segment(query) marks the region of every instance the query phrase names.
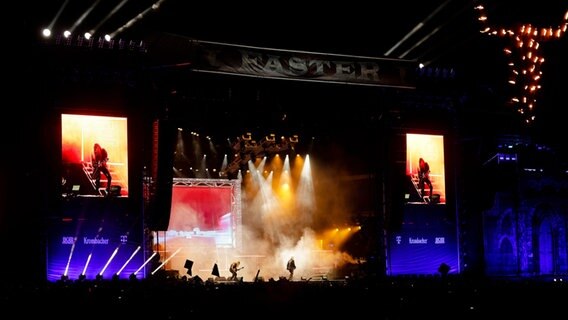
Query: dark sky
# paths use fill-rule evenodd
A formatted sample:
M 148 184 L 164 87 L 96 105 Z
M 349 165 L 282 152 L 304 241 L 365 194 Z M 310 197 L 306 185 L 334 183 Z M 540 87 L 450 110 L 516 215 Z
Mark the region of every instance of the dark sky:
M 33 12 L 24 15 L 24 27 L 33 38 L 37 38 L 42 28 L 53 23 L 53 34 L 59 34 L 84 18 L 73 32 L 78 34 L 95 29 L 95 37 L 124 28 L 115 37 L 130 40 L 149 40 L 157 34 L 168 34 L 176 37 L 282 49 L 414 60 L 427 63 L 429 67 L 453 69 L 471 84 L 466 90 L 477 91 L 487 87 L 488 95 L 499 95 L 507 91 L 507 62 L 502 51 L 508 41 L 482 35 L 474 6 L 484 1 L 439 0 L 425 1 L 405 0 L 370 4 L 366 1 L 351 1 L 337 4 L 247 3 L 222 4 L 214 2 L 197 3 L 185 0 L 89 1 L 71 1 L 59 0 L 36 3 Z M 568 40 L 565 35 L 562 39 L 540 44 L 547 61 L 543 65 L 542 90 L 539 99 L 538 121 L 535 126 L 539 134 L 550 135 L 550 128 L 562 125 L 564 80 L 568 67 L 564 57 L 568 56 Z M 511 0 L 490 1 L 486 8 L 490 21 L 497 26 L 515 27 L 520 23 L 531 23 L 537 26 L 559 27 L 568 9 L 568 2 L 561 0 L 547 1 L 538 6 Z M 160 49 L 173 56 L 179 55 L 180 48 L 173 44 Z M 110 14 L 118 4 L 123 4 L 114 14 Z M 156 10 L 151 9 L 154 4 L 160 4 Z M 88 11 L 90 3 L 93 10 Z M 125 28 L 129 20 L 131 25 Z
M 154 32 L 165 32 L 203 40 L 272 47 L 276 48 L 376 56 L 383 56 L 414 29 L 413 34 L 390 53 L 389 57 L 395 58 L 403 56 L 407 59 L 436 60 L 453 60 L 466 53 L 460 50 L 478 38 L 478 29 L 477 15 L 473 9 L 474 5 L 483 1 L 436 0 L 415 2 L 407 0 L 373 4 L 363 1 L 352 1 L 331 5 L 301 4 L 266 4 L 258 5 L 243 3 L 228 6 L 215 3 L 196 4 L 191 1 L 179 0 L 128 0 L 114 14 L 110 14 L 121 1 L 71 1 L 60 0 L 42 2 L 27 19 L 29 27 L 39 29 L 55 21 L 53 27 L 54 33 L 69 29 L 84 15 L 84 19 L 74 30 L 79 33 L 95 29 L 97 34 L 112 33 L 132 20 L 131 26 L 124 29 L 119 36 L 131 39 L 142 39 Z M 520 22 L 546 26 L 559 26 L 568 7 L 565 0 L 546 1 L 543 5 L 523 4 L 510 0 L 493 0 L 486 8 L 490 21 L 499 25 L 513 25 Z M 149 9 L 158 2 L 160 7 L 155 10 Z M 89 4 L 96 4 L 88 13 Z

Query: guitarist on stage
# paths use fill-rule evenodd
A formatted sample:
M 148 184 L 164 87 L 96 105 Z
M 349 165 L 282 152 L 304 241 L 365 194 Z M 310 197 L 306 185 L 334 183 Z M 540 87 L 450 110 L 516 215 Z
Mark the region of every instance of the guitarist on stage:
M 296 268 L 294 257 L 292 257 L 288 260 L 286 268 L 289 272 L 289 276 L 288 280 L 292 280 L 294 275 L 294 271 Z
M 95 143 L 92 158 L 92 164 L 94 169 L 92 175 L 94 176 L 96 189 L 98 190 L 100 186 L 100 177 L 101 173 L 105 175 L 107 179 L 106 190 L 109 195 L 111 184 L 112 178 L 107 166 L 107 161 L 109 160 L 107 151 L 103 148 L 97 143 Z
M 232 275 L 229 279 L 230 280 L 237 280 L 237 272 L 243 268 L 239 268 L 240 264 L 240 261 L 234 261 L 230 266 L 229 271 L 230 271 Z

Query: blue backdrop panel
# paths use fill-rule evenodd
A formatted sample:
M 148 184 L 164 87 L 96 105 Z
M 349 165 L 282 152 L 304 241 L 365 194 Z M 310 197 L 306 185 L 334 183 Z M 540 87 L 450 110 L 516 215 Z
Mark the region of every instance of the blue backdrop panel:
M 387 275 L 437 274 L 439 266 L 444 263 L 450 266 L 450 273 L 459 273 L 459 255 L 455 217 L 452 213 L 447 212 L 448 207 L 444 205 L 435 205 L 407 204 L 403 210 L 402 224 L 395 230 L 390 231 L 388 235 L 387 252 Z
M 143 243 L 142 218 L 138 215 L 130 213 L 126 203 L 127 199 L 104 199 L 86 198 L 84 199 L 76 199 L 64 204 L 63 216 L 51 219 L 48 227 L 47 256 L 47 281 L 53 281 L 60 280 L 66 269 L 69 279 L 75 280 L 85 271 L 85 279 L 95 279 L 98 274 L 102 273 L 103 278 L 109 279 L 118 272 L 120 278 L 127 278 L 142 266 L 145 260 Z M 145 274 L 142 269 L 137 275 L 138 279 L 144 277 Z

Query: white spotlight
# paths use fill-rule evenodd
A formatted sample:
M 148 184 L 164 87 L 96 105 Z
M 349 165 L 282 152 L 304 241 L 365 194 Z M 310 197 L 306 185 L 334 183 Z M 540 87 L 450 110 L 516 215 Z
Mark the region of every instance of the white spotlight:
M 63 34 L 65 38 L 68 38 L 71 34 L 72 33 L 68 30 L 65 30 Z
M 87 31 L 84 35 L 85 39 L 89 40 L 91 38 L 91 34 L 88 32 Z
M 51 34 L 51 30 L 47 28 L 46 28 L 42 30 L 42 33 L 44 37 L 49 37 Z
M 110 42 L 111 38 L 112 37 L 108 34 L 107 33 L 104 37 L 104 39 L 108 42 Z

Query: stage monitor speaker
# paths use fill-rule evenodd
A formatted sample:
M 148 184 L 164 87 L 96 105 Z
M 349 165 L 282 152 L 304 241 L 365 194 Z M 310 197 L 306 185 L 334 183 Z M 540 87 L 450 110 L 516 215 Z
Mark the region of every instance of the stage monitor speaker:
M 188 269 L 187 272 L 191 277 L 192 275 L 192 267 L 194 262 L 192 260 L 186 259 L 184 266 L 184 268 Z
M 178 279 L 179 277 L 179 270 L 175 270 L 173 269 L 171 270 L 165 270 L 164 273 L 166 278 L 173 279 Z

